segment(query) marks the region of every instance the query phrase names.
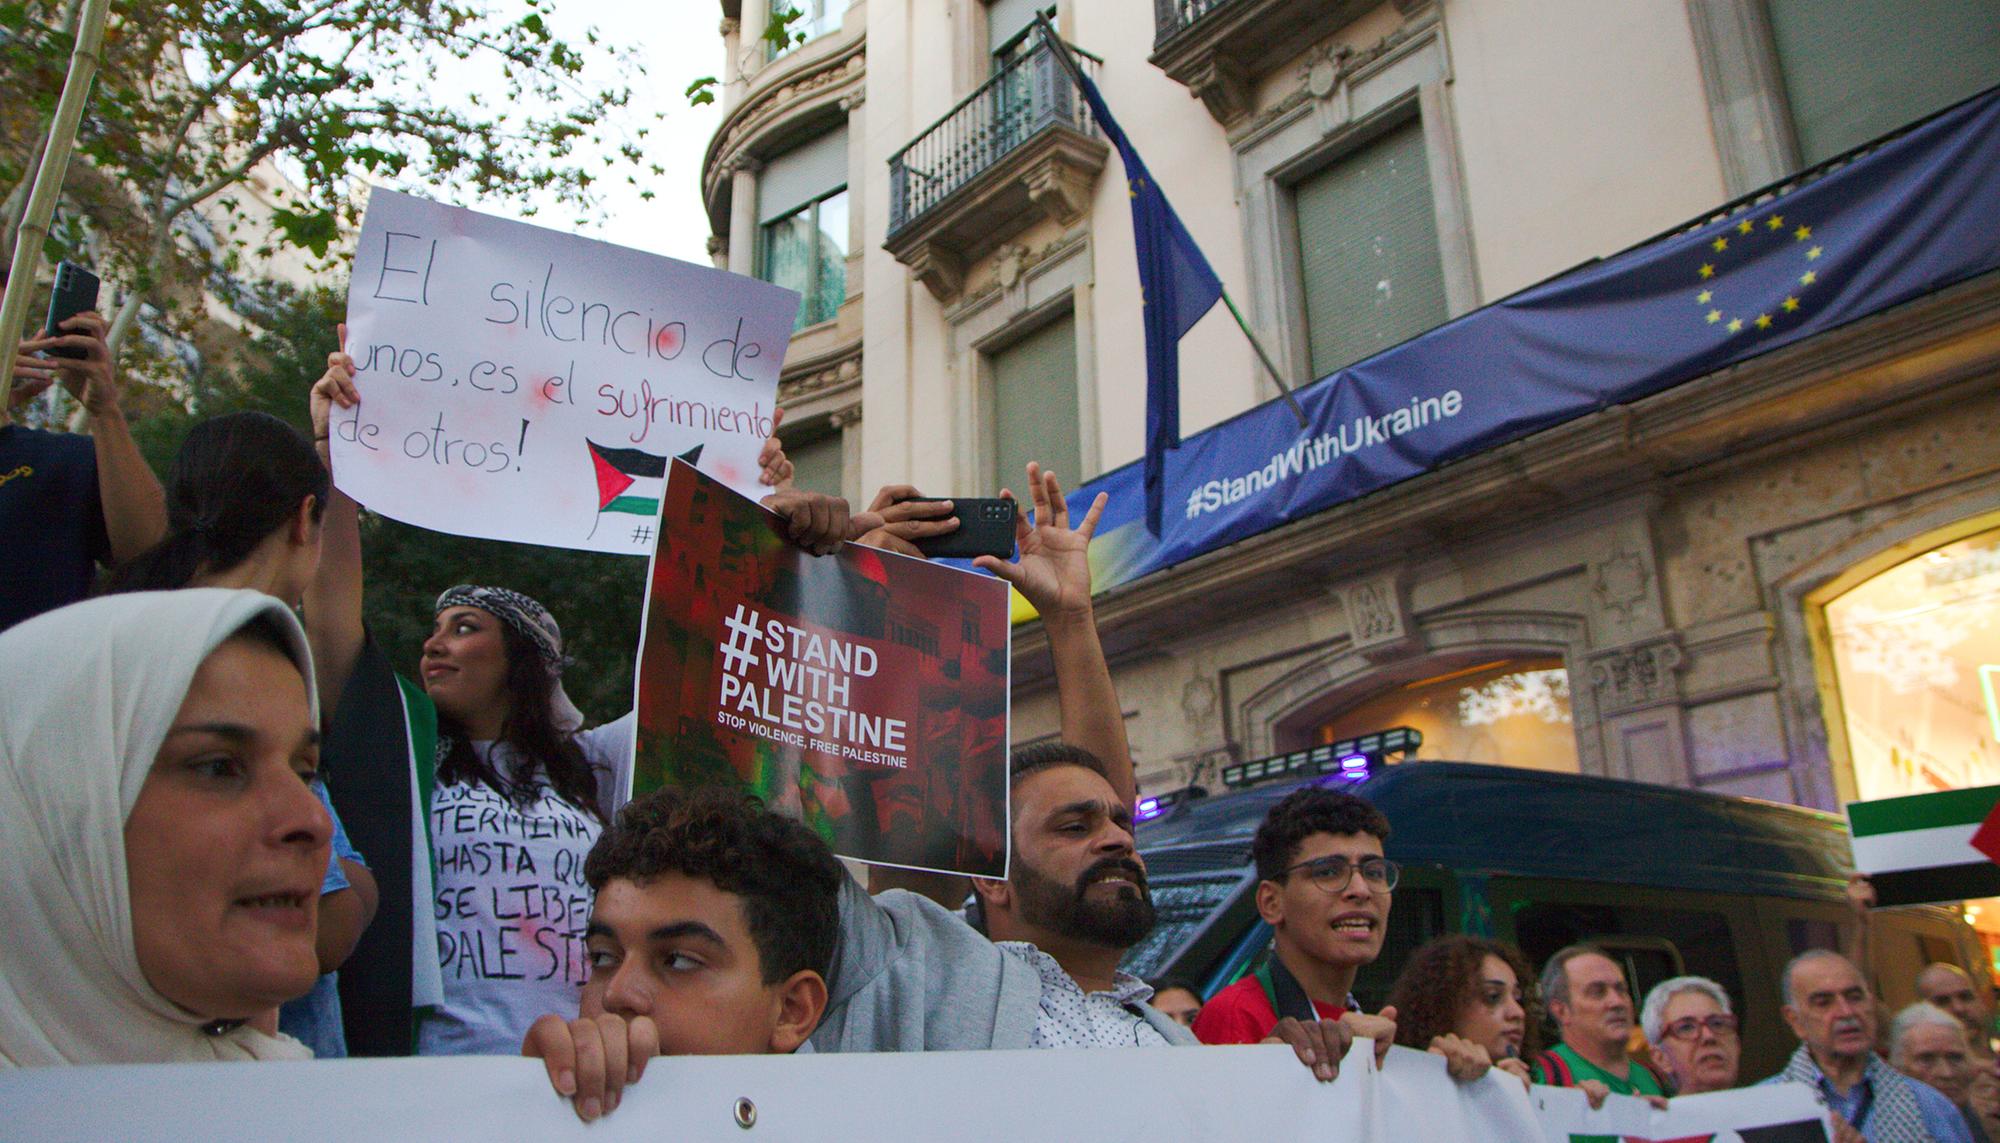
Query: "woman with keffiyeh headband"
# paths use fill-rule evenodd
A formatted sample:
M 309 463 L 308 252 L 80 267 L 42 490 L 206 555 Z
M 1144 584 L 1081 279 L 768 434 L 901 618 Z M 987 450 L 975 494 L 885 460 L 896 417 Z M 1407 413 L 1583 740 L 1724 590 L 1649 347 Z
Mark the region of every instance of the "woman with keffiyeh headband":
M 582 937 L 591 904 L 582 862 L 623 797 L 631 761 L 634 715 L 588 730 L 560 684 L 566 660 L 558 622 L 540 603 L 507 588 L 461 585 L 440 595 L 418 669 L 420 686 L 397 675 L 364 632 L 359 531 L 355 502 L 335 489 L 325 514 L 321 566 L 305 608 L 316 657 L 343 689 L 327 727 L 326 753 L 343 774 L 334 796 L 354 842 L 374 859 L 382 889 L 380 915 L 340 982 L 352 1055 L 395 1055 L 409 1052 L 413 1019 L 417 1054 L 515 1054 L 533 1020 L 547 1012 L 575 1011 L 588 968 Z M 774 437 L 760 456 L 764 483 L 781 487 L 764 504 L 787 519 L 792 540 L 820 554 L 836 550 L 851 530 L 844 500 L 786 489 L 791 467 Z M 351 359 L 336 351 L 310 394 L 315 436 L 326 463 L 331 409 L 358 406 Z

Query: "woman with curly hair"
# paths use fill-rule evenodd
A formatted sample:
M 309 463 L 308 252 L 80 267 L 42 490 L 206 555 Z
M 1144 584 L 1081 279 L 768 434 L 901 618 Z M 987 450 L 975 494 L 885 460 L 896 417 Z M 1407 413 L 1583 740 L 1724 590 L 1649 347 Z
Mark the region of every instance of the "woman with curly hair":
M 1484 1052 L 1495 1065 L 1526 1082 L 1530 1079 L 1524 1059 L 1532 1053 L 1537 1022 L 1532 987 L 1533 976 L 1522 954 L 1507 944 L 1476 937 L 1452 934 L 1429 941 L 1410 956 L 1386 1003 L 1397 1011 L 1397 1043 L 1446 1054 L 1446 1047 L 1468 1044 Z

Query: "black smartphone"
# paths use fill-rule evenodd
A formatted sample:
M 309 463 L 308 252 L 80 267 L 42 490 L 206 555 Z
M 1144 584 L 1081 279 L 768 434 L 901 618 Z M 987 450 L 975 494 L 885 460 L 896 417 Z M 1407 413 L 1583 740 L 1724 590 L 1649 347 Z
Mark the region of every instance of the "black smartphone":
M 62 323 L 82 313 L 94 310 L 97 305 L 100 283 L 98 277 L 84 267 L 65 260 L 57 266 L 45 330 L 48 337 L 60 336 L 69 332 L 61 328 Z M 49 351 L 51 356 L 83 360 L 87 355 L 83 349 L 57 348 Z
M 945 535 L 916 539 L 915 546 L 928 558 L 970 558 L 982 555 L 990 555 L 1003 560 L 1008 559 L 1014 551 L 1016 503 L 1007 498 L 961 498 L 913 497 L 914 501 L 952 500 L 959 527 Z

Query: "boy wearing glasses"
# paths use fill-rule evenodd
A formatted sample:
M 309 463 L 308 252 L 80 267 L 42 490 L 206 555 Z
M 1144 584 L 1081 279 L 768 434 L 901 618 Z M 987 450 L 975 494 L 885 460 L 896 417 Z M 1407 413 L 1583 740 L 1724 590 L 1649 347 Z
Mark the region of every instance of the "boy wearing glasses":
M 1690 1095 L 1736 1088 L 1742 1051 L 1738 1025 L 1727 992 L 1713 980 L 1697 976 L 1683 976 L 1663 981 L 1649 992 L 1642 1007 L 1641 1024 L 1650 1045 L 1650 1056 L 1659 1075 L 1672 1084 L 1676 1095 Z
M 1316 786 L 1295 791 L 1271 808 L 1252 842 L 1252 854 L 1260 880 L 1255 898 L 1259 914 L 1275 931 L 1272 953 L 1263 967 L 1217 993 L 1203 1007 L 1193 1026 L 1197 1038 L 1208 1044 L 1254 1044 L 1270 1038 L 1281 1019 L 1345 1021 L 1360 1035 L 1393 1037 L 1393 1010 L 1375 1018 L 1359 1017 L 1351 990 L 1359 969 L 1379 956 L 1399 869 L 1383 855 L 1390 828 L 1386 818 L 1366 800 L 1340 791 Z

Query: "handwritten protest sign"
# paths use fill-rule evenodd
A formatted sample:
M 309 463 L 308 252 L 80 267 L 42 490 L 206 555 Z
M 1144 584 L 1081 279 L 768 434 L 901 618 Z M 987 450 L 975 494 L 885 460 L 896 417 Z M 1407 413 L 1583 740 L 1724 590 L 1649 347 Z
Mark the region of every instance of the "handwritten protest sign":
M 378 189 L 370 197 L 349 288 L 349 352 L 356 362 L 360 408 L 338 413 L 330 427 L 338 486 L 371 509 L 407 523 L 456 534 L 625 554 L 649 553 L 667 461 L 680 456 L 747 494 L 757 488 L 756 454 L 771 430 L 777 378 L 798 302 L 797 294 L 741 276 Z
M 667 484 L 660 540 L 650 573 L 637 686 L 638 731 L 634 793 L 665 785 L 738 784 L 816 829 L 841 855 L 875 863 L 997 877 L 1006 871 L 1008 786 L 1006 765 L 1010 664 L 1006 585 L 999 580 L 851 544 L 835 555 L 816 558 L 782 539 L 773 515 L 686 465 L 675 463 Z

